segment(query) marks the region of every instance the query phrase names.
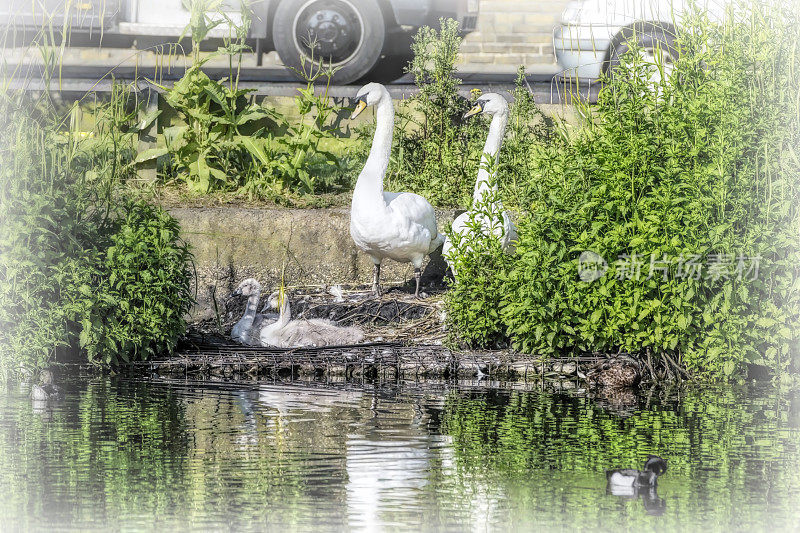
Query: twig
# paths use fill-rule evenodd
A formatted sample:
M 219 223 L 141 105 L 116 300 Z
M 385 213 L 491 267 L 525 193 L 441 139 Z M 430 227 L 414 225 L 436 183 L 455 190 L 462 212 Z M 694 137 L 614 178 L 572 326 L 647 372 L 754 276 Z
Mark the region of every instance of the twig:
M 690 379 L 690 377 L 688 373 L 681 367 L 676 363 L 670 357 L 665 351 L 663 355 L 669 363 L 677 369 L 679 373 L 679 375 L 682 374 L 687 378 L 685 379 Z
M 650 373 L 652 379 L 656 379 L 656 375 L 651 363 L 651 354 L 650 347 L 646 347 L 646 353 L 647 357 L 645 363 Z

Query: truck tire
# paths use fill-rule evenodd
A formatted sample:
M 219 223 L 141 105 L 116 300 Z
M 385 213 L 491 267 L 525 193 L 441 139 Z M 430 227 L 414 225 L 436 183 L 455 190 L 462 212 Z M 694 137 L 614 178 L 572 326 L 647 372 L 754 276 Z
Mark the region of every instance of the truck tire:
M 273 24 L 273 44 L 282 61 L 300 80 L 304 77 L 296 71 L 303 71 L 301 56 L 305 58 L 307 72 L 312 54 L 316 65 L 331 63 L 337 70 L 332 79 L 334 84 L 348 84 L 365 76 L 376 64 L 380 58 L 384 42 L 386 29 L 381 10 L 375 0 L 282 0 L 276 9 Z M 316 43 L 313 52 L 309 43 Z
M 379 59 L 379 60 L 362 81 L 366 82 L 373 81 L 381 83 L 390 83 L 400 78 L 405 75 L 405 69 L 414 56 L 409 55 L 387 55 Z
M 663 62 L 665 75 L 672 71 L 672 65 L 679 56 L 679 51 L 675 44 L 675 34 L 667 28 L 656 26 L 651 26 L 643 28 L 626 30 L 618 35 L 614 40 L 609 51 L 609 58 L 606 64 L 606 74 L 613 77 L 623 55 L 633 48 L 632 43 L 636 43 L 640 51 L 648 62 L 656 62 L 656 56 L 660 56 L 659 61 Z M 654 75 L 650 77 L 654 81 L 659 81 L 660 75 L 659 71 L 654 71 Z

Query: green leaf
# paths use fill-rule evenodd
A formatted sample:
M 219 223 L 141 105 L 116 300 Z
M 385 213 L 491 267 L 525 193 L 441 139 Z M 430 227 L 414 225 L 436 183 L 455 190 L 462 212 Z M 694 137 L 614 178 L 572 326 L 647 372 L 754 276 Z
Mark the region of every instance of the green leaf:
M 195 162 L 190 165 L 190 170 L 196 178 L 190 185 L 194 191 L 204 193 L 209 191 L 210 181 L 210 170 L 205 157 L 200 155 Z
M 264 165 L 269 165 L 272 161 L 272 160 L 260 145 L 257 140 L 250 137 L 243 136 L 238 139 L 246 149 Z
M 202 86 L 202 90 L 216 103 L 221 107 L 224 112 L 230 112 L 231 110 L 226 94 L 226 89 L 217 82 L 212 81 Z
M 723 371 L 726 376 L 731 376 L 734 372 L 736 368 L 736 366 L 735 362 L 731 360 L 727 360 L 723 365 Z
M 260 107 L 254 107 L 249 108 L 242 113 L 237 116 L 236 123 L 240 125 L 259 120 L 264 118 L 268 118 L 272 117 L 272 114 Z
M 762 317 L 764 316 L 760 317 L 756 320 L 756 325 L 760 327 L 769 328 L 775 325 L 776 321 L 773 319 L 769 317 Z
M 166 148 L 151 148 L 138 153 L 133 163 L 141 163 L 147 161 L 153 160 L 168 154 L 169 150 Z
M 161 115 L 162 111 L 157 109 L 153 109 L 155 110 L 150 111 L 143 115 L 137 124 L 136 129 L 140 131 L 144 131 L 153 124 L 160 115 Z

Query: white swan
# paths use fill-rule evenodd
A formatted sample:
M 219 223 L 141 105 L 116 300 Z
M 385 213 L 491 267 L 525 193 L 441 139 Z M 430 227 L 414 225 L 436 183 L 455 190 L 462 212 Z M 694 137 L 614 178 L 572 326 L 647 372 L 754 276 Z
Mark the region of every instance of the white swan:
M 267 305 L 275 309 L 280 309 L 279 317 L 277 321 L 262 328 L 260 334 L 260 342 L 262 346 L 269 346 L 281 348 L 290 348 L 312 346 L 347 345 L 357 343 L 363 340 L 365 334 L 357 327 L 339 327 L 329 320 L 319 319 L 299 319 L 291 320 L 291 312 L 287 295 L 276 292 L 270 295 Z
M 438 248 L 444 241 L 444 237 L 438 230 L 434 210 L 429 202 L 417 194 L 405 192 L 401 193 L 383 192 L 383 180 L 389 162 L 394 124 L 394 110 L 391 96 L 383 85 L 376 83 L 368 83 L 357 92 L 358 103 L 351 117 L 355 118 L 368 106 L 376 106 L 376 129 L 369 156 L 355 186 L 351 208 L 350 232 L 356 246 L 369 255 L 374 264 L 373 292 L 380 297 L 380 269 L 382 261 L 387 258 L 400 262 L 411 262 L 415 269 L 416 290 L 415 297 L 419 297 L 420 273 L 424 257 Z
M 508 120 L 508 104 L 502 96 L 496 93 L 487 93 L 479 98 L 473 108 L 465 114 L 464 118 L 483 113 L 493 115 L 484 149 L 473 195 L 473 208 L 478 204 L 484 202 L 484 196 L 488 193 L 497 195 L 498 188 L 496 182 L 490 182 L 489 166 L 496 165 Z M 479 221 L 484 231 L 489 231 L 500 239 L 503 250 L 512 254 L 516 246 L 517 234 L 515 227 L 507 211 L 503 210 L 501 202 L 498 198 L 491 210 L 496 213 L 501 213 L 502 220 L 490 220 L 488 216 L 481 214 L 472 215 Z M 468 225 L 471 215 L 468 211 L 458 216 L 452 223 L 452 233 L 467 238 L 470 231 Z M 444 243 L 442 253 L 451 269 L 455 275 L 453 260 L 450 256 L 454 244 L 447 238 Z
M 245 312 L 241 319 L 234 325 L 231 331 L 231 337 L 238 342 L 247 345 L 259 345 L 259 332 L 265 323 L 274 322 L 277 317 L 273 313 L 265 314 L 256 312 L 258 306 L 261 290 L 261 286 L 259 282 L 251 277 L 241 282 L 231 295 L 235 297 L 240 296 L 244 296 L 248 298 Z

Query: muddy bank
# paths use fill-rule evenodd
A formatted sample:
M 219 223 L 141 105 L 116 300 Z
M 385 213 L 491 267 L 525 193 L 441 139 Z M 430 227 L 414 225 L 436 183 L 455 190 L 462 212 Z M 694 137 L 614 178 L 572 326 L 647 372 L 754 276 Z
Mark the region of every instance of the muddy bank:
M 349 233 L 349 210 L 345 208 L 313 209 L 242 208 L 232 207 L 206 207 L 202 208 L 174 207 L 167 209 L 181 224 L 185 238 L 192 245 L 197 273 L 197 304 L 192 313 L 193 320 L 214 318 L 218 310 L 223 313 L 225 300 L 241 280 L 248 277 L 256 278 L 265 286 L 265 293 L 277 286 L 283 277 L 287 286 L 354 286 L 371 283 L 373 266 L 369 258 L 355 247 Z M 382 269 L 382 282 L 387 286 L 401 284 L 413 278 L 413 267 L 387 260 Z M 423 284 L 440 284 L 446 265 L 437 251 L 425 262 Z M 449 225 L 457 211 L 436 211 L 440 230 Z

